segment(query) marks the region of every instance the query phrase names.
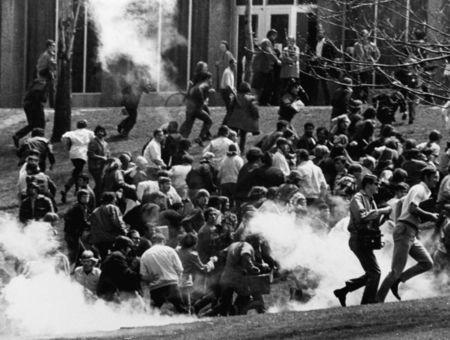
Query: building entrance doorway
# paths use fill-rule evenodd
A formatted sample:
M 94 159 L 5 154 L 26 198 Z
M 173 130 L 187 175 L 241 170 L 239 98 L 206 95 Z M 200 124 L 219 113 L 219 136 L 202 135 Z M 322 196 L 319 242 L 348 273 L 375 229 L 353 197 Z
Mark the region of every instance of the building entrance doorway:
M 269 0 L 264 1 L 254 1 L 257 5 L 252 5 L 252 27 L 254 38 L 254 43 L 259 44 L 262 40 L 266 38 L 267 32 L 271 29 L 275 29 L 278 33 L 278 37 L 275 43 L 275 47 L 281 50 L 286 44 L 288 36 L 296 36 L 297 44 L 302 52 L 304 52 L 307 44 L 308 34 L 311 19 L 311 15 L 315 10 L 314 6 L 287 5 L 294 1 L 284 0 L 279 1 Z M 245 6 L 239 6 L 240 1 L 238 0 L 237 12 L 237 17 L 238 29 L 236 30 L 235 45 L 235 51 L 237 51 L 238 65 L 238 83 L 242 82 L 242 77 L 245 64 L 245 49 Z M 279 3 L 275 5 L 271 3 Z

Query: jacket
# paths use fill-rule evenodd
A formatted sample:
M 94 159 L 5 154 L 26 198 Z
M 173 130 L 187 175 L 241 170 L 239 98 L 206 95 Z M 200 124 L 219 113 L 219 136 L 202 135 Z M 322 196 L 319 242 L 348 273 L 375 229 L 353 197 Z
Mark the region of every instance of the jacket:
M 30 197 L 26 197 L 22 202 L 19 209 L 19 218 L 20 222 L 25 223 L 31 220 L 39 220 L 43 218 L 46 214 L 53 211 L 53 204 L 51 200 L 47 197 L 43 195 L 38 195 L 34 202 L 34 206 L 32 203 L 32 199 Z
M 259 111 L 255 103 L 255 97 L 249 94 L 238 93 L 238 95 L 234 99 L 231 104 L 231 114 L 228 121 L 228 126 L 233 129 L 238 129 L 255 134 L 257 134 L 260 132 L 259 127 Z
M 126 235 L 127 228 L 122 218 L 122 215 L 118 207 L 112 204 L 102 205 L 94 210 L 92 214 L 89 219 L 91 226 L 91 231 L 92 241 L 94 244 L 99 243 L 106 243 L 113 242 L 116 236 L 122 235 Z
M 83 205 L 79 203 L 77 203 L 67 211 L 64 216 L 64 232 L 66 238 L 77 239 L 82 236 L 83 231 L 90 229 L 88 218 L 89 218 L 88 213 L 88 207 Z
M 102 142 L 96 137 L 90 141 L 88 145 L 88 149 L 87 153 L 88 157 L 88 167 L 90 172 L 98 171 L 102 171 L 106 163 L 106 159 L 100 159 L 95 157 L 97 156 L 108 157 L 110 152 L 106 142 Z
M 101 273 L 98 284 L 97 293 L 100 296 L 106 297 L 108 300 L 115 292 L 132 292 L 140 290 L 140 276 L 138 272 L 133 271 L 128 264 L 125 256 L 119 251 L 114 251 L 106 257 L 101 267 Z

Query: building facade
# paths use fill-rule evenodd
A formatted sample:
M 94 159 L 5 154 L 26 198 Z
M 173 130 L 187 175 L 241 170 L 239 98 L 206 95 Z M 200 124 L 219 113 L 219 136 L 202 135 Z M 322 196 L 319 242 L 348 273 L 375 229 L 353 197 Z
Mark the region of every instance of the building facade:
M 441 11 L 446 0 L 394 0 L 400 14 L 382 12 L 376 13 L 377 0 L 367 1 L 369 5 L 361 7 L 353 6 L 355 2 L 348 0 L 346 16 L 332 14 L 342 12 L 343 1 L 315 0 L 252 0 L 252 22 L 254 34 L 257 41 L 262 40 L 269 29 L 274 28 L 280 33 L 277 43 L 283 44 L 287 36 L 295 36 L 301 51 L 306 50 L 312 44 L 319 23 L 338 47 L 344 47 L 353 44 L 356 37 L 354 32 L 368 23 L 376 22 L 378 16 L 393 15 L 392 26 L 401 31 L 408 27 L 407 10 L 417 6 L 416 14 L 431 24 L 442 25 L 439 21 L 431 22 L 430 11 Z M 223 39 L 230 43 L 231 52 L 241 60 L 244 43 L 244 24 L 245 0 L 178 0 L 178 12 L 175 20 L 179 33 L 186 38 L 186 45 L 178 46 L 165 50 L 161 57 L 169 61 L 176 67 L 168 71 L 174 85 L 156 84 L 157 92 L 144 97 L 144 104 L 160 105 L 167 94 L 185 88 L 196 63 L 201 60 L 208 62 L 216 85 L 219 76 L 215 67 L 215 63 L 219 56 L 219 44 Z M 22 99 L 28 83 L 33 77 L 37 59 L 44 49 L 46 40 L 50 38 L 57 39 L 58 14 L 60 2 L 74 0 L 1 0 L 0 5 L 1 33 L 0 38 L 0 107 L 17 107 L 22 105 Z M 78 20 L 74 44 L 73 65 L 73 106 L 108 106 L 117 105 L 117 91 L 97 60 L 98 39 L 86 8 L 82 8 Z M 164 44 L 164 21 L 158 24 L 159 41 Z

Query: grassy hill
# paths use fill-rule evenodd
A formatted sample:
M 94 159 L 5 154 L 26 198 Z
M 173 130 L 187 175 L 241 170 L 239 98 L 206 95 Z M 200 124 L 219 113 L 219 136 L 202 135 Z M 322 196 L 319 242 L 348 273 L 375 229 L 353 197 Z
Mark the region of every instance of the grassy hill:
M 137 125 L 127 140 L 113 138 L 117 134 L 116 127 L 122 118 L 119 108 L 99 109 L 73 109 L 73 127 L 78 119 L 87 119 L 92 130 L 98 124 L 103 125 L 108 131 L 109 142 L 113 155 L 117 155 L 125 151 L 129 151 L 136 155 L 140 154 L 143 146 L 151 135 L 153 130 L 169 120 L 177 120 L 180 124 L 184 119 L 184 108 L 180 107 L 160 108 L 145 107 L 140 109 Z M 16 187 L 18 173 L 17 160 L 11 138 L 15 131 L 24 124 L 25 117 L 22 110 L 6 109 L 0 111 L 0 152 L 2 156 L 0 164 L 0 210 L 13 211 L 17 210 Z M 422 141 L 426 140 L 428 132 L 433 129 L 439 129 L 444 135 L 444 145 L 448 137 L 448 132 L 444 132 L 443 122 L 438 109 L 421 107 L 418 111 L 415 125 L 403 125 L 397 126 L 398 130 L 410 137 Z M 304 122 L 312 121 L 317 126 L 329 126 L 330 108 L 318 107 L 316 108 L 305 108 L 304 112 L 294 117 L 293 124 L 298 133 L 302 132 Z M 59 188 L 62 188 L 64 183 L 70 175 L 72 167 L 64 147 L 59 143 L 54 146 L 57 162 L 54 170 L 49 172 L 50 177 L 55 180 Z M 261 108 L 260 128 L 263 134 L 273 130 L 278 119 L 277 108 L 273 107 Z M 224 109 L 220 107 L 211 109 L 214 124 L 211 130 L 215 133 L 224 115 Z M 49 136 L 52 130 L 53 116 L 52 112 L 48 112 L 47 119 L 47 133 Z M 198 135 L 200 128 L 200 121 L 193 126 L 192 139 Z M 202 149 L 195 144 L 191 152 L 195 155 L 200 155 Z M 261 136 L 251 136 L 248 140 L 249 145 L 258 140 Z M 70 194 L 68 204 L 74 199 Z M 58 203 L 61 197 L 57 197 Z M 63 211 L 65 207 L 61 207 Z
M 133 340 L 138 339 L 254 339 L 409 339 L 450 339 L 450 298 L 436 298 L 430 299 L 352 307 L 324 309 L 306 312 L 291 312 L 240 317 L 217 318 L 206 321 L 189 324 L 177 324 L 159 327 L 124 329 L 114 332 L 107 332 L 66 337 L 72 339 L 88 339 L 92 340 L 109 339 Z

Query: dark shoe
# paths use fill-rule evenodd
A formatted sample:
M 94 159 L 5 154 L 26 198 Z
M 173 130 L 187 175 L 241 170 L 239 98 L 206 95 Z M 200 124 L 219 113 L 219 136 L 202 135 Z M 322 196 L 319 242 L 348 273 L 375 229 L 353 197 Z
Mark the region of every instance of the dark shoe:
M 396 298 L 400 301 L 401 301 L 401 298 L 398 292 L 398 287 L 401 282 L 402 281 L 398 280 L 390 287 L 391 291 Z
M 66 192 L 64 191 L 59 192 L 61 193 L 61 202 L 64 204 L 66 204 L 67 200 L 66 199 Z
M 345 307 L 346 305 L 346 300 L 347 290 L 344 288 L 340 289 L 334 290 L 334 294 L 338 299 L 342 307 Z
M 402 120 L 406 120 L 407 116 L 407 115 L 405 112 L 402 116 Z
M 12 136 L 13 142 L 16 148 L 19 148 L 19 144 L 20 138 L 16 135 L 14 135 Z

